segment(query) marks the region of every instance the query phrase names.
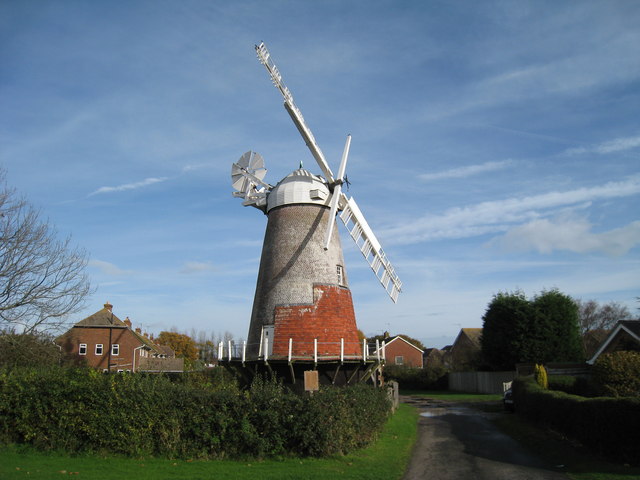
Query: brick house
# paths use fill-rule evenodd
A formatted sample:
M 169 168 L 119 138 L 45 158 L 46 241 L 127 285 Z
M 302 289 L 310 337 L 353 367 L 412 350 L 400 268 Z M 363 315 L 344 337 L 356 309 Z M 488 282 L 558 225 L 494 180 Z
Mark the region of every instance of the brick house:
M 138 327 L 134 331 L 128 318 L 123 321 L 113 314 L 112 305 L 107 302 L 102 309 L 77 323 L 70 329 L 55 340 L 64 355 L 78 365 L 84 365 L 107 372 L 166 371 L 183 371 L 184 360 L 176 358 L 170 347 L 157 345 L 147 334 L 143 334 Z
M 482 328 L 462 328 L 459 333 L 445 358 L 445 364 L 455 371 L 476 370 L 480 361 L 481 351 L 481 344 Z
M 400 365 L 408 367 L 419 368 L 423 368 L 423 350 L 414 345 L 400 336 L 397 336 L 392 339 L 386 340 L 385 351 L 386 365 Z

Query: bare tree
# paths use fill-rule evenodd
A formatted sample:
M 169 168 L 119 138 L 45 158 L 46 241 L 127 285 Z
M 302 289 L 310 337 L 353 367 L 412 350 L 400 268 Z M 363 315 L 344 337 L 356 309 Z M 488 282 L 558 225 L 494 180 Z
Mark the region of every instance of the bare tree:
M 91 290 L 90 283 L 84 272 L 89 256 L 84 250 L 72 247 L 70 238 L 61 241 L 57 239 L 57 231 L 46 221 L 42 221 L 38 212 L 23 198 L 17 196 L 15 190 L 7 187 L 4 170 L 0 169 L 0 329 L 15 330 L 27 333 L 55 328 L 65 322 L 67 316 L 80 310 L 84 300 Z
M 610 302 L 601 306 L 596 300 L 583 301 L 580 299 L 574 299 L 578 307 L 580 328 L 583 335 L 591 331 L 598 330 L 609 330 L 620 320 L 631 319 L 631 314 L 627 307 L 617 302 Z

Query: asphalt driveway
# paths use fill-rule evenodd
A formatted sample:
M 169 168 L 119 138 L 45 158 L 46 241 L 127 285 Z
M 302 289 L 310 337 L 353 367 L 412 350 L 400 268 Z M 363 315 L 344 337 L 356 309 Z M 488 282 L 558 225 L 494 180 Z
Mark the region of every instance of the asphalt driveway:
M 434 403 L 424 399 L 406 397 L 401 399 L 418 407 L 421 413 L 418 430 L 418 437 L 409 467 L 402 480 L 453 480 L 567 480 L 567 476 L 560 472 L 561 467 L 548 464 L 527 450 L 513 439 L 499 431 L 489 419 L 490 415 L 462 404 Z

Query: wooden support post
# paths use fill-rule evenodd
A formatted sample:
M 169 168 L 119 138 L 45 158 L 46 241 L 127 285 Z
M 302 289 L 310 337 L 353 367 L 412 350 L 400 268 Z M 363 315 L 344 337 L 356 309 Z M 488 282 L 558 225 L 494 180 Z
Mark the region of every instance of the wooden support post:
M 317 338 L 314 338 L 314 362 L 316 366 L 318 362 L 317 339 Z

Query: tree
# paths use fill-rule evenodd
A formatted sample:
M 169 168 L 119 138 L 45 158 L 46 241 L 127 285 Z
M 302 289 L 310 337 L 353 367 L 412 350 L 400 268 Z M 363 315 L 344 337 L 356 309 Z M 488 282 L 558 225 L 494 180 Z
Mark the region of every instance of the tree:
M 556 290 L 544 291 L 529 301 L 522 292 L 500 293 L 494 296 L 483 317 L 483 332 L 481 342 L 484 360 L 493 368 L 499 370 L 512 370 L 517 363 L 527 362 L 543 364 L 552 361 L 579 361 L 584 358 L 578 324 L 577 306 L 570 297 Z
M 527 342 L 528 330 L 528 323 L 533 316 L 533 307 L 520 290 L 512 293 L 505 293 L 501 292 L 494 296 L 483 317 L 483 331 L 481 339 L 481 348 L 484 359 L 489 365 L 498 370 L 512 370 L 515 364 L 521 361 L 520 351 Z
M 617 322 L 621 320 L 631 319 L 631 313 L 627 307 L 617 302 L 610 302 L 604 305 L 600 305 L 597 301 L 593 300 L 583 301 L 579 298 L 574 300 L 578 307 L 580 328 L 582 335 L 595 330 L 608 330 L 614 327 Z
M 8 330 L 16 329 L 22 333 L 30 333 L 38 329 L 43 330 L 60 326 L 68 315 L 78 312 L 84 305 L 84 299 L 91 292 L 90 282 L 84 272 L 89 257 L 84 250 L 72 247 L 70 238 L 61 241 L 57 239 L 57 231 L 46 221 L 42 221 L 38 212 L 24 199 L 17 196 L 15 190 L 8 188 L 5 179 L 5 172 L 0 168 L 0 328 Z
M 192 367 L 198 358 L 198 350 L 195 341 L 190 337 L 188 335 L 175 332 L 162 331 L 156 340 L 158 344 L 170 346 L 174 350 L 176 357 L 180 357 L 185 359 L 185 363 L 188 368 Z
M 53 337 L 43 333 L 24 333 L 20 334 L 12 332 L 0 332 L 0 367 L 10 368 L 17 367 L 29 367 L 59 365 L 61 361 L 61 352 L 58 346 L 53 343 Z

